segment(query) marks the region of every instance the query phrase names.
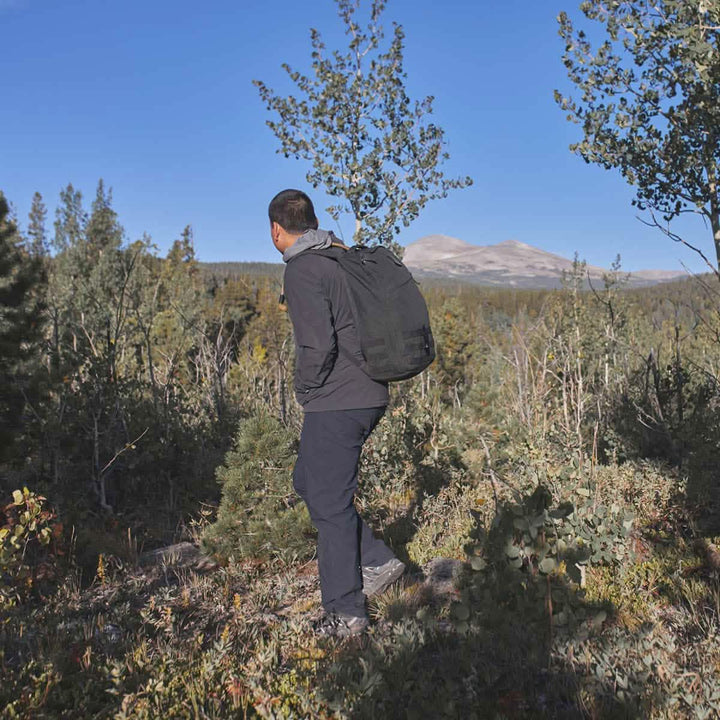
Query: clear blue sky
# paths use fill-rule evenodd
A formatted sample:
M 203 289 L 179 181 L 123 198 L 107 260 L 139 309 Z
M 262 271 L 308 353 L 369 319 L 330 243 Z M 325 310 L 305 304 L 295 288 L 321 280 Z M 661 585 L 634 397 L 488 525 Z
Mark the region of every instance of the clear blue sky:
M 201 260 L 279 260 L 269 241 L 266 206 L 273 193 L 286 187 L 306 188 L 304 164 L 275 154 L 276 140 L 265 124 L 267 114 L 251 81 L 257 77 L 278 90 L 291 90 L 280 63 L 308 71 L 310 63 L 309 27 L 318 27 L 331 48 L 345 42 L 333 0 L 214 0 L 206 3 L 184 0 L 0 0 L 0 67 L 3 107 L 0 117 L 0 187 L 16 206 L 21 224 L 25 224 L 33 192 L 40 190 L 50 211 L 50 230 L 59 191 L 69 182 L 82 190 L 89 207 L 99 177 L 113 188 L 114 204 L 130 241 L 148 232 L 163 253 L 187 223 L 194 227 L 197 254 Z M 579 135 L 553 101 L 553 89 L 567 87 L 556 20 L 559 9 L 576 10 L 579 0 L 506 0 L 498 4 L 468 0 L 389 0 L 384 25 L 397 20 L 407 32 L 405 61 L 411 97 L 435 94 L 435 120 L 445 129 L 451 156 L 447 173 L 472 176 L 476 184 L 431 205 L 399 239 L 404 245 L 427 234 L 442 233 L 482 245 L 513 238 L 571 258 L 575 250 L 592 264 L 608 266 L 619 252 L 625 269 L 701 267 L 690 252 L 640 224 L 630 203 L 632 192 L 617 174 L 586 165 L 567 148 Z M 711 253 L 710 234 L 697 223 L 682 227 L 687 236 Z M 340 225 L 347 239 L 352 236 L 353 222 L 347 217 Z M 320 224 L 338 230 L 324 212 Z M 328 204 L 315 193 L 318 211 Z

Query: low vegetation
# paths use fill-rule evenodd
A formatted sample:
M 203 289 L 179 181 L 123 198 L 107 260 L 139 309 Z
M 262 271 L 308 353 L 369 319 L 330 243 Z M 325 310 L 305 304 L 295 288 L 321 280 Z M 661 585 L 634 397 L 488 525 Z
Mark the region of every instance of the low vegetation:
M 0 517 L 0 718 L 102 717 L 123 718 L 243 717 L 710 718 L 720 714 L 720 580 L 718 468 L 720 433 L 715 285 L 693 281 L 637 291 L 624 290 L 620 272 L 608 276 L 604 287 L 586 291 L 580 263 L 559 292 L 430 287 L 428 293 L 439 358 L 422 376 L 393 388 L 391 406 L 364 450 L 358 507 L 410 567 L 406 578 L 369 604 L 373 623 L 368 636 L 350 641 L 318 640 L 311 629 L 320 607 L 312 527 L 290 484 L 301 414 L 288 391 L 292 346 L 287 317 L 276 305 L 277 280 L 259 275 L 201 275 L 193 258 L 189 231 L 162 260 L 146 246 L 115 247 L 96 263 L 78 264 L 87 275 L 68 276 L 63 253 L 92 254 L 98 237 L 87 230 L 52 259 L 27 302 L 43 302 L 45 340 L 23 350 L 11 372 L 25 407 L 2 466 L 3 507 Z M 111 293 L 115 315 L 86 312 L 82 284 Z M 158 564 L 147 551 L 181 541 L 200 546 L 208 559 L 167 551 Z M 114 217 L 101 190 L 88 229 Z M 18 242 L 18 262 L 30 261 L 29 245 Z

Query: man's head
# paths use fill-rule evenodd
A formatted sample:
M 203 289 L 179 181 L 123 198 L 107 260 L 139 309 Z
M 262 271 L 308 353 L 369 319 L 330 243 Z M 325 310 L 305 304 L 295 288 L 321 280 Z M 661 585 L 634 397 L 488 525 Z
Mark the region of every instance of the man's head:
M 311 199 L 303 192 L 292 188 L 282 191 L 275 196 L 270 203 L 268 211 L 271 228 L 271 236 L 275 246 L 281 253 L 294 244 L 298 237 L 308 230 L 318 228 L 318 222 Z

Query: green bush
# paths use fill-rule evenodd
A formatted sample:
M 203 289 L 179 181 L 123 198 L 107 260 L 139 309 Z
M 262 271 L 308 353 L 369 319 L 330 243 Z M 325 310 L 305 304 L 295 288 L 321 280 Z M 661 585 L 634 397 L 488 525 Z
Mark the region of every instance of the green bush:
M 17 601 L 25 599 L 38 582 L 52 578 L 56 575 L 57 548 L 51 547 L 51 542 L 61 531 L 61 525 L 53 523 L 54 514 L 45 507 L 45 498 L 26 489 L 13 491 L 13 501 L 0 509 L 0 608 L 4 605 L 13 605 Z
M 224 561 L 232 557 L 236 559 L 247 557 L 266 558 L 278 555 L 287 558 L 310 555 L 313 549 L 311 541 L 312 529 L 307 509 L 292 490 L 291 473 L 295 458 L 295 439 L 292 433 L 279 421 L 264 411 L 241 422 L 232 450 L 226 454 L 224 465 L 217 470 L 217 478 L 222 487 L 222 495 L 216 522 L 207 528 L 202 537 L 203 549 Z

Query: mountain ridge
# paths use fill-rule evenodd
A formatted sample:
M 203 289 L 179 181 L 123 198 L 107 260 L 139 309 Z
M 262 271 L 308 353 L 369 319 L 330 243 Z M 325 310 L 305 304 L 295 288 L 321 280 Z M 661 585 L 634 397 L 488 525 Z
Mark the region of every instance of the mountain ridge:
M 403 260 L 408 267 L 417 277 L 458 280 L 480 285 L 539 288 L 555 288 L 561 286 L 564 275 L 572 270 L 574 261 L 514 239 L 508 239 L 492 245 L 474 245 L 458 238 L 437 234 L 423 237 L 406 246 Z M 676 280 L 687 275 L 685 271 L 654 270 L 650 269 L 621 274 L 627 276 L 629 286 L 638 287 Z M 602 281 L 609 270 L 597 266 L 585 265 L 586 282 Z

